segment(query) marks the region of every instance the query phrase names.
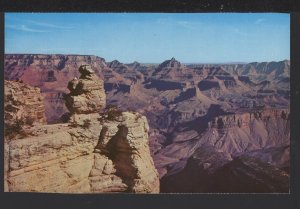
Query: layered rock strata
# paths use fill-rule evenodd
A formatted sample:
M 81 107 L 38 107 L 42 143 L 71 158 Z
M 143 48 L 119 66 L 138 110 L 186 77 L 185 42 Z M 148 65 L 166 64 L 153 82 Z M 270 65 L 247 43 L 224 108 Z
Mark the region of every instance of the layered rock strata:
M 30 192 L 87 193 L 117 192 L 159 193 L 159 178 L 149 151 L 148 138 L 149 127 L 146 117 L 134 112 L 119 112 L 117 117 L 109 117 L 107 112 L 102 114 L 96 113 L 105 107 L 105 95 L 103 87 L 103 81 L 96 77 L 88 66 L 80 66 L 81 77 L 77 81 L 73 80 L 69 84 L 70 93 L 66 99 L 66 104 L 72 115 L 69 124 L 41 125 L 32 127 L 30 136 L 17 137 L 13 140 L 5 140 L 5 191 L 18 192 Z
M 174 131 L 173 141 L 155 154 L 154 157 L 155 164 L 160 174 L 161 178 L 165 175 L 169 175 L 178 172 L 184 168 L 188 159 L 196 155 L 195 153 L 201 153 L 201 161 L 208 162 L 204 159 L 210 159 L 211 155 L 209 153 L 207 157 L 203 157 L 203 150 L 211 149 L 207 147 L 212 147 L 214 151 L 218 153 L 217 157 L 211 159 L 218 159 L 213 163 L 211 167 L 217 168 L 221 167 L 223 163 L 227 163 L 237 156 L 245 155 L 254 156 L 262 160 L 263 162 L 271 164 L 277 167 L 284 167 L 289 165 L 290 126 L 289 109 L 265 109 L 265 110 L 249 112 L 240 112 L 233 114 L 222 115 L 214 117 L 207 122 L 205 116 L 199 119 L 192 121 L 195 129 L 186 130 L 185 127 L 178 126 Z M 220 152 L 225 156 L 219 157 Z M 196 132 L 200 129 L 204 130 L 201 132 Z M 199 166 L 202 163 L 198 162 Z
M 290 142 L 290 114 L 288 109 L 266 109 L 266 110 L 254 112 L 239 113 L 230 115 L 216 117 L 213 121 L 209 122 L 209 126 L 208 131 L 204 134 L 203 139 L 215 146 L 218 149 L 231 154 L 242 153 L 253 150 L 265 148 L 287 146 Z
M 40 124 L 46 123 L 45 111 L 42 97 L 39 88 L 35 88 L 23 83 L 11 81 L 5 81 L 5 89 L 4 87 L 5 95 L 5 124 L 10 125 L 18 121 L 19 121 L 25 124 L 28 123 L 30 125 L 34 123 L 42 123 Z

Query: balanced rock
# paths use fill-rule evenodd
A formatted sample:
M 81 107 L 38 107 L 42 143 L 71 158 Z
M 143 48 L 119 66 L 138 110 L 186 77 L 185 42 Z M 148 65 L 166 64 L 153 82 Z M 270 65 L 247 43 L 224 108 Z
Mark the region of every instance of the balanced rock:
M 106 97 L 104 87 L 104 82 L 97 76 L 89 65 L 83 65 L 78 69 L 81 74 L 79 79 L 75 78 L 68 83 L 68 88 L 70 91 L 70 93 L 66 95 L 66 105 L 71 114 L 85 114 L 96 113 L 100 111 L 101 109 L 105 107 L 106 103 Z

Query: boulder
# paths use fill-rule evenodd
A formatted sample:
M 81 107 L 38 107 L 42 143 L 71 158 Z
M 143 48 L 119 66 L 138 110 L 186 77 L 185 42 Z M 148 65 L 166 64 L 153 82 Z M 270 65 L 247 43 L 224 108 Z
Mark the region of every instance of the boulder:
M 97 76 L 89 65 L 81 65 L 78 71 L 82 74 L 78 80 L 76 77 L 68 83 L 68 88 L 70 91 L 70 93 L 66 95 L 66 100 L 65 104 L 71 114 L 85 114 L 96 113 L 105 107 L 106 103 L 106 97 L 104 87 L 104 81 Z

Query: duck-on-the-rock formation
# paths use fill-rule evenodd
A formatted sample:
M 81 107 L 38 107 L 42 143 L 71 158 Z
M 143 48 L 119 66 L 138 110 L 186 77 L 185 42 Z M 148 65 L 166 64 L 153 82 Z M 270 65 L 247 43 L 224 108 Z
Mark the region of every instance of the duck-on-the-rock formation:
M 105 107 L 106 101 L 106 97 L 104 87 L 104 82 L 97 76 L 89 65 L 83 65 L 78 69 L 81 74 L 79 79 L 75 78 L 68 83 L 68 89 L 70 90 L 70 94 L 67 95 L 66 100 L 66 105 L 71 114 L 76 113 L 82 113 L 87 114 L 97 112 Z
M 148 135 L 149 127 L 146 117 L 134 112 L 119 112 L 115 110 L 100 114 L 99 113 L 105 106 L 105 95 L 103 83 L 93 72 L 90 66 L 85 65 L 80 67 L 81 78 L 72 80 L 68 87 L 71 93 L 66 96 L 66 105 L 71 114 L 70 123 L 47 125 L 43 124 L 44 120 L 40 118 L 32 118 L 34 124 L 25 124 L 22 128 L 27 131 L 5 137 L 5 191 L 18 192 L 31 192 L 88 193 L 115 192 L 159 193 L 159 179 L 150 154 L 148 143 Z M 17 82 L 5 83 L 6 105 L 11 103 L 20 95 L 8 96 L 12 83 L 15 91 L 24 92 L 23 84 Z M 5 121 L 16 124 L 16 116 L 7 117 L 13 115 L 9 108 L 5 110 Z M 30 97 L 35 98 L 40 98 L 40 92 L 29 91 Z M 40 109 L 40 103 L 31 104 L 32 109 Z M 15 106 L 21 105 L 25 110 L 28 104 L 19 104 Z M 35 88 L 26 85 L 27 90 Z

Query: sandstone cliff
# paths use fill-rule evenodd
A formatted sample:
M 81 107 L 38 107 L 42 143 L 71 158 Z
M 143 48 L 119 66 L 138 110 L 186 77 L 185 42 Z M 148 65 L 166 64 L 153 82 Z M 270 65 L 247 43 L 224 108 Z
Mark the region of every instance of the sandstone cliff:
M 66 97 L 66 103 L 72 115 L 69 123 L 49 125 L 36 125 L 30 128 L 31 136 L 14 137 L 14 140 L 5 139 L 5 191 L 18 192 L 27 192 L 31 191 L 38 192 L 81 193 L 120 192 L 149 193 L 159 193 L 159 178 L 149 151 L 148 138 L 149 127 L 146 117 L 134 112 L 121 112 L 109 109 L 101 114 L 97 113 L 105 107 L 105 95 L 103 87 L 103 82 L 96 77 L 88 66 L 82 66 L 80 70 L 81 76 L 78 80 L 74 80 L 69 83 L 70 94 Z M 6 92 L 10 91 L 10 86 L 6 86 Z
M 45 111 L 42 96 L 40 92 L 39 88 L 35 88 L 23 83 L 11 81 L 5 81 L 5 89 L 4 87 L 5 93 L 5 126 L 11 126 L 16 125 L 17 122 L 23 125 L 33 125 L 37 123 L 41 124 L 46 123 Z

